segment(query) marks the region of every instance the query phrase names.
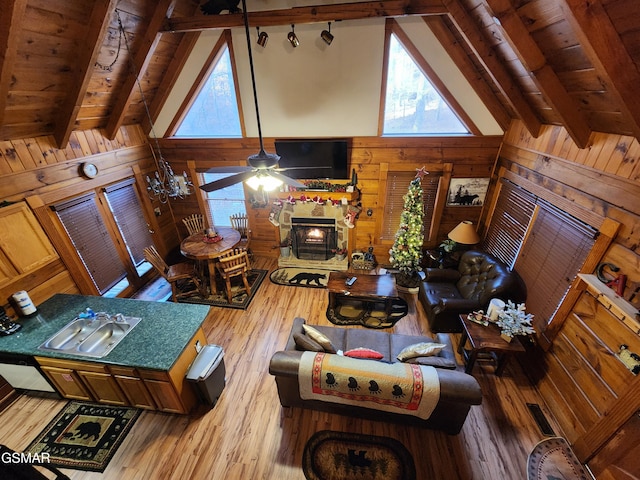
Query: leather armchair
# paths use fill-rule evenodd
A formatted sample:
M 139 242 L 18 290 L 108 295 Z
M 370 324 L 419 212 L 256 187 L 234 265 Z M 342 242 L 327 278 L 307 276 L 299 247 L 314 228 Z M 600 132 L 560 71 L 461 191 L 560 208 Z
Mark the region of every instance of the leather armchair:
M 519 303 L 526 300 L 526 288 L 520 276 L 514 271 L 509 270 L 503 262 L 488 253 L 473 250 L 463 253 L 457 269 L 441 269 L 429 268 L 425 269 L 426 276 L 420 286 L 419 297 L 427 316 L 431 332 L 460 332 L 462 328 L 458 315 L 476 310 L 486 310 L 491 299 L 498 298 Z

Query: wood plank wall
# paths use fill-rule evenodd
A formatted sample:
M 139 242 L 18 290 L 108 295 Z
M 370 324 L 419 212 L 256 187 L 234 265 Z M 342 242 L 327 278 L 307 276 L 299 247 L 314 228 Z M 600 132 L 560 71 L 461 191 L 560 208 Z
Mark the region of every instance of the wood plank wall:
M 391 169 L 395 166 L 418 168 L 426 164 L 453 164 L 452 178 L 490 177 L 502 137 L 416 138 L 398 138 L 356 137 L 351 140 L 350 155 L 350 168 L 355 169 L 361 194 L 361 212 L 355 226 L 355 244 L 352 248 L 366 249 L 372 245 L 378 262 L 388 262 L 388 252 L 391 242 L 382 242 L 376 231 L 376 220 L 383 214 L 384 200 L 377 195 L 381 164 L 388 163 Z M 256 139 L 205 141 L 185 141 L 164 139 L 161 144 L 161 149 L 176 171 L 187 170 L 187 161 L 195 161 L 198 169 L 231 164 L 245 166 L 247 156 L 258 152 L 259 145 Z M 267 221 L 270 210 L 269 204 L 266 208 L 248 208 L 253 236 L 252 248 L 260 255 L 277 256 L 277 228 Z M 441 224 L 431 246 L 436 246 L 461 220 L 472 220 L 475 224 L 480 219 L 482 207 L 445 207 Z M 198 200 L 192 196 L 184 200 L 172 201 L 172 208 L 182 237 L 186 233 L 178 220 L 198 211 Z M 265 139 L 265 149 L 269 152 L 275 152 L 274 139 Z M 365 214 L 370 207 L 372 211 L 371 217 Z
M 120 128 L 114 140 L 108 140 L 101 130 L 74 131 L 66 149 L 57 149 L 51 136 L 29 138 L 0 142 L 0 202 L 21 202 L 28 198 L 42 198 L 45 204 L 92 190 L 138 172 L 148 172 L 153 166 L 151 153 L 144 134 L 137 125 Z M 79 293 L 80 289 L 74 280 L 64 256 L 59 252 L 60 258 L 0 285 L 0 305 L 7 307 L 9 314 L 13 312 L 9 299 L 12 293 L 19 290 L 27 290 L 36 304 L 45 300 L 55 293 Z M 95 179 L 87 179 L 78 172 L 83 161 L 91 161 L 98 166 L 100 173 Z M 171 219 L 163 228 L 176 232 Z M 170 207 L 162 206 L 168 212 Z
M 640 400 L 634 400 L 640 387 L 640 379 L 627 370 L 615 356 L 621 344 L 627 344 L 635 352 L 640 351 L 640 338 L 585 292 L 576 297 L 578 301 L 568 309 L 557 336 L 548 352 L 533 352 L 524 363 L 545 400 L 552 409 L 566 436 L 583 461 L 587 461 L 599 451 L 640 406 Z M 505 136 L 498 163 L 517 180 L 544 189 L 569 205 L 591 210 L 594 214 L 616 220 L 621 224 L 617 236 L 601 260 L 619 265 L 628 278 L 626 297 L 640 279 L 640 146 L 634 137 L 594 133 L 590 148 L 578 149 L 563 128 L 546 126 L 538 138 L 531 137 L 521 123 L 515 121 Z M 604 469 L 601 457 L 599 468 Z

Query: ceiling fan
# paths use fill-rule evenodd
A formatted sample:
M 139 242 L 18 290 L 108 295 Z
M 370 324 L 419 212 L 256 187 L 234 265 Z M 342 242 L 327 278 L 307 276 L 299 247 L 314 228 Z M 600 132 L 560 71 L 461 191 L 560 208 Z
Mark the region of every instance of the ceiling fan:
M 255 79 L 248 19 L 246 4 L 246 0 L 242 0 L 242 7 L 250 67 L 260 146 L 260 152 L 247 158 L 248 166 L 212 167 L 204 173 L 229 173 L 234 174 L 227 177 L 201 185 L 201 189 L 208 192 L 218 190 L 240 182 L 245 182 L 254 189 L 263 189 L 269 191 L 284 183 L 297 188 L 306 188 L 305 184 L 279 173 L 287 169 L 277 167 L 281 157 L 274 153 L 266 153 L 264 149 L 261 127 Z

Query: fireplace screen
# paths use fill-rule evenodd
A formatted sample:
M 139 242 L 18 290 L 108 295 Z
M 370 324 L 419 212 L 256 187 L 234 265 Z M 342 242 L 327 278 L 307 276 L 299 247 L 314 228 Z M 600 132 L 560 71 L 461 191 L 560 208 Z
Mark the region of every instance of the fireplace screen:
M 294 217 L 292 220 L 292 246 L 294 255 L 299 259 L 318 260 L 328 260 L 334 255 L 332 250 L 336 248 L 336 230 L 335 219 L 315 218 L 298 218 Z

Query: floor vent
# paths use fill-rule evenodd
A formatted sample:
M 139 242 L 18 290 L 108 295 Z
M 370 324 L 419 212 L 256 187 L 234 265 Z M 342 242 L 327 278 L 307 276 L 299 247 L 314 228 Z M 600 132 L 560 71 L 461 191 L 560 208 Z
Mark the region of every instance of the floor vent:
M 555 433 L 541 409 L 538 404 L 526 403 L 527 406 L 537 424 L 541 431 L 545 436 L 555 436 Z

